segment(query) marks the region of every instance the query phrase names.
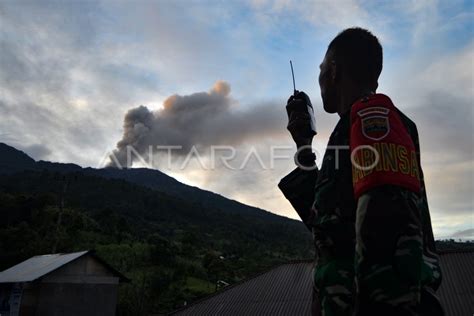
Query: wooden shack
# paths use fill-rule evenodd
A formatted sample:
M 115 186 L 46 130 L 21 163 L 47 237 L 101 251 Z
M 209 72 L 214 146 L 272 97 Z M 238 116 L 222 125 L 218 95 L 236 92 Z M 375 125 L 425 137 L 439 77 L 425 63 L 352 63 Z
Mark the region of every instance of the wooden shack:
M 116 310 L 118 286 L 120 282 L 129 280 L 110 266 L 91 251 L 84 251 L 75 253 L 42 255 L 33 257 L 14 266 L 0 273 L 0 316 L 34 315 L 115 315 Z

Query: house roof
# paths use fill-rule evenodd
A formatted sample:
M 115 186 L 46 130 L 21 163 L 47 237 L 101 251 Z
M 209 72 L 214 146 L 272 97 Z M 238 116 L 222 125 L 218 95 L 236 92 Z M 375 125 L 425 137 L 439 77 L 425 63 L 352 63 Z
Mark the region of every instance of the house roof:
M 311 315 L 312 287 L 312 279 L 311 275 L 312 261 L 296 261 L 280 265 L 270 270 L 260 274 L 250 279 L 226 287 L 222 290 L 173 313 L 175 315 Z
M 312 287 L 312 261 L 299 261 L 280 265 L 270 270 L 249 279 L 227 287 L 215 293 L 174 312 L 170 315 L 248 315 L 311 315 Z M 471 315 L 474 310 L 474 250 L 463 251 L 448 251 L 440 253 L 443 280 L 437 294 L 445 310 L 446 316 Z
M 127 281 L 129 280 L 101 259 L 94 255 L 93 251 L 80 251 L 82 252 L 50 254 L 35 256 L 20 263 L 10 268 L 0 272 L 0 283 L 32 282 L 81 257 L 87 254 L 91 255 L 103 264 L 123 281 Z
M 444 251 L 441 255 L 441 265 L 443 276 L 441 285 L 437 292 L 444 307 L 446 312 L 446 316 L 465 315 L 472 315 L 474 311 L 474 250 Z

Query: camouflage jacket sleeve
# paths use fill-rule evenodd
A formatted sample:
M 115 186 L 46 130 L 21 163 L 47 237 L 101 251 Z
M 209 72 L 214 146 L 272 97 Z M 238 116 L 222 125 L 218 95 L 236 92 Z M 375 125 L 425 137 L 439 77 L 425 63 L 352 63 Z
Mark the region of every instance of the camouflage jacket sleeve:
M 356 252 L 355 269 L 359 306 L 380 306 L 384 308 L 391 306 L 410 315 L 418 308 L 421 288 L 423 284 L 423 225 L 421 204 L 424 194 L 419 157 L 419 150 L 405 125 L 399 112 L 388 97 L 381 95 L 376 95 L 371 99 L 353 104 L 351 111 L 350 147 L 351 151 L 354 195 L 357 200 L 356 221 Z
M 314 189 L 319 170 L 315 169 L 310 171 L 303 170 L 298 167 L 279 181 L 278 187 L 291 204 L 309 230 L 311 230 L 311 223 L 313 219 L 313 213 L 311 209 L 314 199 Z
M 420 214 L 418 207 L 418 195 L 402 187 L 390 185 L 383 185 L 371 189 L 360 196 L 358 200 L 356 226 L 356 249 L 355 270 L 358 289 L 358 298 L 360 306 L 372 306 L 377 304 L 381 306 L 397 306 L 408 311 L 415 311 L 419 302 L 423 254 L 422 228 Z
M 426 191 L 426 187 L 424 181 L 424 176 L 421 164 L 420 149 L 418 131 L 415 123 L 401 112 L 398 112 L 412 138 L 416 149 L 419 168 L 420 183 L 421 189 L 418 203 L 418 207 L 421 213 L 421 220 L 423 240 L 423 263 L 421 280 L 422 284 L 436 291 L 440 285 L 442 280 L 442 276 L 439 256 L 437 251 L 432 226 Z

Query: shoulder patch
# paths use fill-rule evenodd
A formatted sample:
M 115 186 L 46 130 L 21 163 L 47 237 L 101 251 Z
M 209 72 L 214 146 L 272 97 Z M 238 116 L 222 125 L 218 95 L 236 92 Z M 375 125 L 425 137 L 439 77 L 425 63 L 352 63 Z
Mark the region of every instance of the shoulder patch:
M 376 94 L 352 104 L 351 113 L 350 144 L 354 194 L 356 199 L 366 191 L 377 186 L 387 184 L 402 186 L 416 192 L 420 191 L 419 168 L 416 151 L 413 141 L 402 122 L 397 110 L 389 98 L 382 94 Z
M 361 126 L 362 132 L 365 137 L 369 139 L 376 140 L 381 140 L 389 134 L 390 130 L 390 125 L 388 117 L 390 110 L 386 108 L 382 107 L 373 107 L 360 110 L 357 113 L 361 120 Z

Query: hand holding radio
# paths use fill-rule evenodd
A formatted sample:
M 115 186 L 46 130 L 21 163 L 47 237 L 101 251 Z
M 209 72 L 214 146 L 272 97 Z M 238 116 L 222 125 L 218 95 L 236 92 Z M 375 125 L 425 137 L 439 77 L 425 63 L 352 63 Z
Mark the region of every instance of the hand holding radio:
M 315 122 L 313 108 L 309 96 L 304 92 L 296 90 L 295 86 L 293 69 L 291 61 L 290 62 L 293 76 L 294 94 L 289 98 L 286 106 L 286 110 L 288 115 L 288 124 L 287 128 L 289 131 L 298 148 L 307 145 L 311 145 L 313 136 L 317 134 L 315 126 Z
M 288 123 L 287 128 L 296 144 L 298 148 L 305 145 L 310 145 L 313 137 L 316 133 L 314 126 L 312 114 L 312 106 L 309 97 L 304 92 L 294 91 L 297 93 L 289 98 L 286 106 L 286 110 L 288 115 Z

